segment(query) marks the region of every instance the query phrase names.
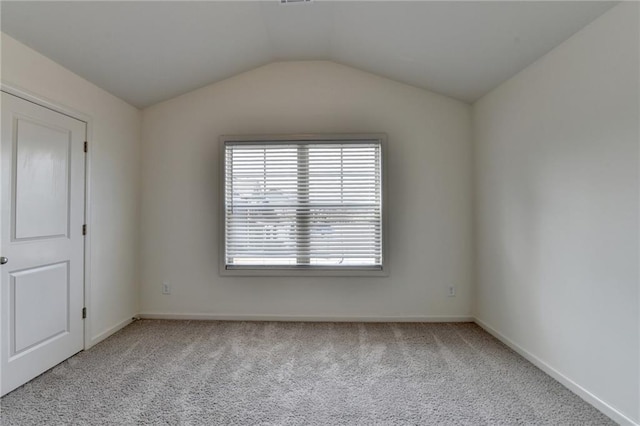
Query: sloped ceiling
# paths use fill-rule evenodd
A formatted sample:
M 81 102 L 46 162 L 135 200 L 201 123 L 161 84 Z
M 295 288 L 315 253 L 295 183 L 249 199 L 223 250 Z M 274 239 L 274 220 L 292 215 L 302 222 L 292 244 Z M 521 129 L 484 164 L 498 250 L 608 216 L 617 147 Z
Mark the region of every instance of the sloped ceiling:
M 371 2 L 318 0 L 301 4 L 280 4 L 279 0 L 200 2 L 181 1 L 95 2 L 1 2 L 1 30 L 97 85 L 136 106 L 142 108 L 273 61 L 298 60 L 330 60 L 469 102 L 474 101 L 527 66 L 613 6 L 616 2 L 571 1 L 565 2 L 414 2 L 387 1 Z

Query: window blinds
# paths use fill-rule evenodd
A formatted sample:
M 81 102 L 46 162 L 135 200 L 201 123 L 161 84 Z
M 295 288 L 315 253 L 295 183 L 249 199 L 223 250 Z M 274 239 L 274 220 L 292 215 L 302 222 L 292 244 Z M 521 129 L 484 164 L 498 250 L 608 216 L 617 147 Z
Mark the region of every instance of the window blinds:
M 225 242 L 225 265 L 226 269 L 241 268 L 361 268 L 382 269 L 382 170 L 380 141 L 333 141 L 311 141 L 225 142 L 224 222 Z

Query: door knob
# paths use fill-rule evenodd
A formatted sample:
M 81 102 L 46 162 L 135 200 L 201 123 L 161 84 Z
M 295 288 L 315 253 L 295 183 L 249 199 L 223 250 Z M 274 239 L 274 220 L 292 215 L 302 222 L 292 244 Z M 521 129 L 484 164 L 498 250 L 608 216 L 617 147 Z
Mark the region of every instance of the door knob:
M 0 265 L 3 265 L 9 262 L 7 261 L 10 260 L 6 257 L 2 256 L 1 258 L 0 256 Z

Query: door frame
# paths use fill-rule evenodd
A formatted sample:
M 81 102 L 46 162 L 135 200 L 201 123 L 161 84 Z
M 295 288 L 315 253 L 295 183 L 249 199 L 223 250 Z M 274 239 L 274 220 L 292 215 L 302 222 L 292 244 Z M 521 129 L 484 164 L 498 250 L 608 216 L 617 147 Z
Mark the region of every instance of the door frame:
M 83 349 L 86 350 L 92 346 L 91 329 L 91 318 L 92 312 L 91 305 L 91 273 L 91 202 L 91 165 L 93 125 L 93 120 L 91 116 L 84 113 L 32 92 L 17 85 L 2 80 L 0 83 L 0 91 L 17 97 L 53 111 L 70 117 L 85 123 L 86 127 L 85 141 L 89 142 L 85 158 L 84 201 L 84 222 L 88 227 L 88 231 L 84 239 L 84 255 L 83 290 L 84 306 L 87 311 L 87 315 L 83 322 Z

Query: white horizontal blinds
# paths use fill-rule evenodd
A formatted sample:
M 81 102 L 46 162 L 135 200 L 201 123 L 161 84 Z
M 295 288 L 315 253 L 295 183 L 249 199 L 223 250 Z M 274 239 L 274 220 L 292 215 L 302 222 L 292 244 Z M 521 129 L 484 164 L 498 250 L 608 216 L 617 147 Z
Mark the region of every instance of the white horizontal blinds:
M 288 145 L 241 144 L 239 145 L 226 145 L 225 186 L 225 207 L 226 257 L 227 265 L 295 265 L 297 254 L 296 244 L 297 232 L 296 218 L 297 214 L 297 181 L 298 177 L 297 154 L 297 147 Z
M 380 146 L 376 144 L 338 144 L 336 145 L 310 145 L 308 149 L 309 203 L 309 226 L 312 231 L 309 236 L 309 252 L 312 264 L 345 265 L 381 265 L 381 201 Z
M 225 206 L 226 262 L 228 266 L 353 267 L 381 268 L 382 262 L 382 222 L 381 147 L 378 141 L 345 141 L 315 142 L 301 142 L 263 143 L 227 142 L 225 149 Z

